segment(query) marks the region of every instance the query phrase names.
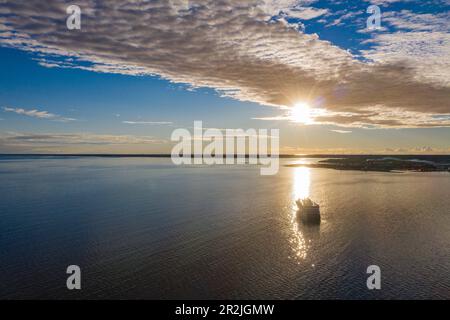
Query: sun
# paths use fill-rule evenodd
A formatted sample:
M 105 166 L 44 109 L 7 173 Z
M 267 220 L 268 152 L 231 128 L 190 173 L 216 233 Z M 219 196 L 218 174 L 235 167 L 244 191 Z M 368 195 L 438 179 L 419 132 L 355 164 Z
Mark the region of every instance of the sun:
M 293 121 L 299 123 L 307 124 L 312 123 L 311 110 L 310 106 L 306 103 L 301 102 L 303 103 L 298 103 L 294 105 L 294 106 L 290 112 L 290 116 L 292 120 Z

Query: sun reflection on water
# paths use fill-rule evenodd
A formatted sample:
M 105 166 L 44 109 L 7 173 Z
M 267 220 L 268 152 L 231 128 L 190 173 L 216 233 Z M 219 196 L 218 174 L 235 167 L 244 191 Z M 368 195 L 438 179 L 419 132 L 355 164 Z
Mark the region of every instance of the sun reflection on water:
M 297 207 L 295 203 L 296 200 L 306 198 L 310 196 L 310 187 L 311 183 L 310 168 L 304 167 L 295 167 L 293 173 L 293 183 L 292 198 L 293 206 L 291 212 L 291 218 L 292 234 L 290 240 L 291 245 L 294 252 L 294 258 L 298 260 L 305 260 L 307 256 L 309 245 L 305 238 L 303 233 L 300 228 L 297 218 Z
M 300 198 L 301 199 L 306 198 L 310 196 L 310 187 L 311 181 L 310 172 L 310 168 L 304 167 L 296 167 L 295 169 L 294 167 L 293 178 L 293 195 L 294 201 Z

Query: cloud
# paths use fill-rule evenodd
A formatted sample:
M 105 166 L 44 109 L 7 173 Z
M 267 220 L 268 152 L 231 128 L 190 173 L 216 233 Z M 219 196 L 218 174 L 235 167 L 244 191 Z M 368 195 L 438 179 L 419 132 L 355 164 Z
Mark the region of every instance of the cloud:
M 341 134 L 347 134 L 352 133 L 352 131 L 342 130 L 330 130 L 333 132 Z
M 377 5 L 388 6 L 389 4 L 401 2 L 412 2 L 417 0 L 363 0 L 366 2 L 370 2 L 372 4 Z
M 318 116 L 314 119 L 316 123 L 327 124 L 332 125 L 338 123 L 343 127 L 381 128 L 388 128 L 392 127 L 401 128 L 415 128 L 450 127 L 450 120 L 447 116 L 443 117 L 432 116 L 418 112 L 411 112 L 400 109 L 385 110 L 384 108 L 368 108 L 365 113 L 337 113 Z
M 119 135 L 108 135 L 84 133 L 66 134 L 54 134 L 50 133 L 46 134 L 24 133 L 10 133 L 8 134 L 0 135 L 0 143 L 4 145 L 36 146 L 37 145 L 78 145 L 82 144 L 103 145 L 139 144 L 156 143 L 163 143 L 167 141 L 147 136 Z
M 280 14 L 280 12 L 285 12 L 295 8 L 298 9 L 303 7 L 307 7 L 312 4 L 319 0 L 262 0 L 257 2 L 253 1 L 251 2 L 268 17 L 276 16 Z M 237 4 L 237 1 L 231 3 Z
M 251 119 L 253 120 L 270 121 L 286 121 L 291 120 L 289 116 L 285 115 L 279 115 L 281 116 L 265 117 L 257 117 Z
M 399 11 L 391 11 L 383 13 L 383 22 L 386 22 L 397 29 L 403 29 L 413 31 L 427 31 L 450 32 L 450 26 L 448 22 L 450 18 L 450 13 L 448 12 L 440 13 L 436 14 L 426 13 L 427 14 L 414 12 L 410 10 L 403 10 Z
M 448 155 L 450 152 L 450 148 L 439 148 L 428 146 L 417 146 L 419 147 L 403 148 L 387 148 L 381 151 L 381 153 L 390 154 L 444 154 Z
M 369 41 L 370 48 L 363 52 L 364 61 L 330 42 L 322 40 L 315 34 L 306 34 L 296 25 L 287 22 L 280 12 L 312 12 L 318 9 L 302 9 L 311 5 L 315 1 L 273 0 L 251 0 L 244 2 L 236 0 L 170 1 L 109 1 L 81 0 L 77 3 L 82 9 L 82 29 L 69 31 L 65 25 L 65 4 L 55 0 L 16 2 L 0 0 L 0 44 L 44 55 L 40 64 L 54 67 L 77 68 L 91 71 L 135 75 L 156 75 L 174 82 L 187 84 L 194 87 L 212 87 L 226 97 L 284 108 L 300 101 L 308 101 L 313 107 L 326 109 L 328 116 L 322 116 L 323 122 L 347 126 L 389 126 L 396 127 L 449 126 L 448 121 L 432 118 L 436 114 L 450 114 L 450 94 L 448 60 L 448 33 L 434 30 L 424 31 L 416 41 L 413 34 L 379 34 Z M 420 38 L 434 45 L 430 48 L 420 44 Z M 425 51 L 424 58 L 419 57 L 422 46 Z M 378 110 L 376 115 L 369 111 L 374 108 Z M 405 119 L 404 113 L 411 115 Z M 319 116 L 316 123 L 322 122 Z
M 327 14 L 329 11 L 328 9 L 322 9 L 311 7 L 302 7 L 298 9 L 292 9 L 287 11 L 288 16 L 291 17 L 300 19 L 305 20 L 309 20 L 314 19 L 323 15 Z
M 434 152 L 435 150 L 435 149 L 429 146 L 424 146 L 420 147 L 416 147 L 414 150 L 418 152 Z
M 173 124 L 173 122 L 161 121 L 122 121 L 122 123 L 127 124 L 145 125 L 169 125 Z
M 397 31 L 390 33 L 375 34 L 371 39 L 365 42 L 371 45 L 370 49 L 361 51 L 364 57 L 378 64 L 394 64 L 399 63 L 410 66 L 414 66 L 415 72 L 411 75 L 413 80 L 419 83 L 434 83 L 435 87 L 449 88 L 450 84 L 450 25 L 448 22 L 450 18 L 450 13 L 430 14 L 420 14 L 407 10 L 403 10 L 399 12 L 388 12 L 384 13 L 383 23 L 388 25 Z M 450 98 L 442 102 L 450 109 Z
M 49 119 L 49 120 L 65 122 L 71 121 L 75 121 L 77 119 L 63 117 L 49 112 L 47 111 L 41 111 L 34 109 L 30 110 L 26 110 L 22 108 L 17 108 L 3 107 L 4 112 L 10 112 L 15 113 L 20 115 L 24 115 L 30 117 L 42 119 Z
M 356 10 L 345 13 L 339 16 L 339 18 L 334 19 L 332 23 L 327 24 L 327 27 L 334 26 L 341 26 L 345 24 L 344 20 L 345 21 L 352 19 L 353 19 L 362 13 L 361 12 L 361 11 Z
M 167 152 L 167 140 L 149 136 L 121 135 L 100 134 L 86 133 L 70 133 L 66 134 L 52 133 L 45 133 L 41 134 L 33 133 L 8 133 L 4 134 L 0 134 L 0 152 L 7 153 L 104 153 L 154 153 Z
M 359 155 L 377 155 L 375 154 L 384 155 L 401 155 L 424 154 L 448 155 L 450 152 L 450 148 L 438 148 L 428 147 L 423 147 L 401 148 L 386 148 L 382 149 L 372 148 L 357 149 L 351 148 L 310 148 L 288 147 L 282 147 L 280 151 L 281 154 L 299 154 L 303 155 L 314 154 L 320 154 L 325 155 L 329 154 L 340 155 L 346 154 L 353 155 L 361 154 Z

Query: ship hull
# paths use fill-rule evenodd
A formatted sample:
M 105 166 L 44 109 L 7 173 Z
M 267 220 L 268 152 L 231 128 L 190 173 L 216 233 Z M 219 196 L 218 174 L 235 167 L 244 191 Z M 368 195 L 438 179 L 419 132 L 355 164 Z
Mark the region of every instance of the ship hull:
M 320 224 L 321 220 L 321 216 L 320 211 L 318 208 L 302 208 L 304 209 L 299 209 L 297 212 L 297 219 L 304 223 L 305 224 Z
M 320 208 L 318 204 L 315 203 L 308 198 L 308 199 L 297 200 L 296 202 L 298 207 L 297 215 L 297 219 L 304 223 L 305 224 L 320 224 L 321 220 Z
M 309 224 L 316 225 L 321 223 L 321 218 L 320 214 L 314 213 L 304 213 L 300 212 L 299 211 L 298 216 L 301 222 L 305 224 Z

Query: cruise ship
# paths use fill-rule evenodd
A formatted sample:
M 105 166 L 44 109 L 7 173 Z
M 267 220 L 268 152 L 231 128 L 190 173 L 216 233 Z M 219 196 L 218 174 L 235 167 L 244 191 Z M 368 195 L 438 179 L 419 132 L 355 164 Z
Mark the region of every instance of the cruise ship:
M 303 223 L 312 224 L 320 224 L 321 220 L 320 210 L 320 206 L 309 198 L 304 198 L 306 199 L 299 199 L 296 201 L 297 207 L 298 205 L 297 218 L 300 219 Z

